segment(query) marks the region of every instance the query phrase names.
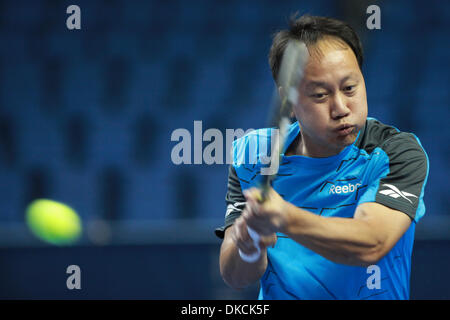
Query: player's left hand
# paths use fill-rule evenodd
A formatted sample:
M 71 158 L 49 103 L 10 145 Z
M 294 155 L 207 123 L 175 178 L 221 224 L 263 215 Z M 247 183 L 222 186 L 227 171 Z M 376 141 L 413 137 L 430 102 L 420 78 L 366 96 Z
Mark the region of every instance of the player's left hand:
M 255 188 L 251 188 L 243 191 L 247 201 L 247 210 L 243 210 L 243 216 L 248 226 L 255 230 L 259 234 L 263 236 L 270 235 L 280 230 L 286 224 L 286 208 L 288 203 L 272 188 L 270 188 L 266 195 L 266 199 L 261 203 L 262 195 L 261 190 Z

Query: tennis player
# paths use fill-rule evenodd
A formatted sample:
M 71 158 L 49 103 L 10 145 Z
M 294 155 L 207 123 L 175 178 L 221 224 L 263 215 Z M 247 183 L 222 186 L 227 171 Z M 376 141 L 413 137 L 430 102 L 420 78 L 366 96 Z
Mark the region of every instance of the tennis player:
M 299 89 L 299 103 L 292 108 L 296 120 L 289 128 L 279 170 L 265 201 L 261 202 L 258 186 L 261 176 L 262 161 L 249 164 L 249 153 L 261 160 L 261 141 L 270 142 L 274 129 L 258 129 L 235 141 L 233 145 L 233 163 L 229 166 L 228 189 L 226 196 L 227 208 L 224 227 L 216 229 L 216 234 L 223 239 L 220 254 L 220 271 L 225 282 L 233 288 L 239 289 L 260 281 L 259 299 L 409 299 L 411 263 L 415 226 L 425 212 L 423 197 L 428 174 L 428 158 L 417 137 L 367 116 L 368 111 L 365 84 L 362 72 L 363 54 L 360 40 L 352 28 L 344 22 L 324 17 L 304 16 L 292 19 L 289 29 L 278 32 L 274 37 L 269 56 L 269 63 L 275 80 L 282 56 L 288 40 L 295 39 L 305 42 L 309 55 Z M 247 230 L 248 226 L 260 235 L 261 256 L 255 263 L 246 262 L 239 256 L 239 250 L 248 255 L 257 250 Z

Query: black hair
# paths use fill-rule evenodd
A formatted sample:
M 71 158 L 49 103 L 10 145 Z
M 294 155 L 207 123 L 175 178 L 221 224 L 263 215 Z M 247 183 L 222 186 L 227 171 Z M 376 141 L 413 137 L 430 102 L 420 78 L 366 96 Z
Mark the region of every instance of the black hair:
M 320 40 L 327 36 L 335 37 L 345 42 L 353 51 L 356 57 L 361 70 L 363 62 L 363 51 L 361 41 L 356 33 L 349 24 L 339 20 L 327 17 L 304 15 L 298 17 L 298 12 L 291 16 L 289 24 L 289 29 L 279 31 L 274 35 L 272 45 L 269 54 L 269 63 L 273 77 L 276 81 L 278 72 L 280 67 L 283 54 L 289 40 L 294 39 L 304 42 L 307 47 L 315 44 Z

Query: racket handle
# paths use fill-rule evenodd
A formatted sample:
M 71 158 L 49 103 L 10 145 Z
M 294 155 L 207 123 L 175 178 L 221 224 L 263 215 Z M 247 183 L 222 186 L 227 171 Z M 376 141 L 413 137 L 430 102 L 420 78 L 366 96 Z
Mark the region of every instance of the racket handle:
M 260 238 L 259 234 L 254 231 L 254 230 L 247 226 L 248 231 L 249 235 L 252 239 L 255 247 L 256 247 L 257 251 L 251 254 L 246 254 L 239 249 L 239 254 L 243 261 L 250 263 L 254 263 L 255 262 L 259 259 L 261 252 L 259 245 Z

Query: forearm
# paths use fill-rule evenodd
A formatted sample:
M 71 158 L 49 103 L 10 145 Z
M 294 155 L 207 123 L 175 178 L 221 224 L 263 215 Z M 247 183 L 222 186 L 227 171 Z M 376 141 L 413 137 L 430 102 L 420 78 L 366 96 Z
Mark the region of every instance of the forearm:
M 316 215 L 292 205 L 288 205 L 286 209 L 286 222 L 281 231 L 295 241 L 316 252 L 326 258 L 337 263 L 362 266 L 367 266 L 376 263 L 380 255 L 382 248 L 383 240 L 367 221 L 350 218 L 328 217 L 324 217 Z
M 261 255 L 259 260 L 254 263 L 248 263 L 242 260 L 239 254 L 238 249 L 234 242 L 229 239 L 222 243 L 220 258 L 220 271 L 223 279 L 229 286 L 235 289 L 239 289 L 244 288 L 258 281 L 265 272 L 267 265 L 267 250 L 261 247 Z

